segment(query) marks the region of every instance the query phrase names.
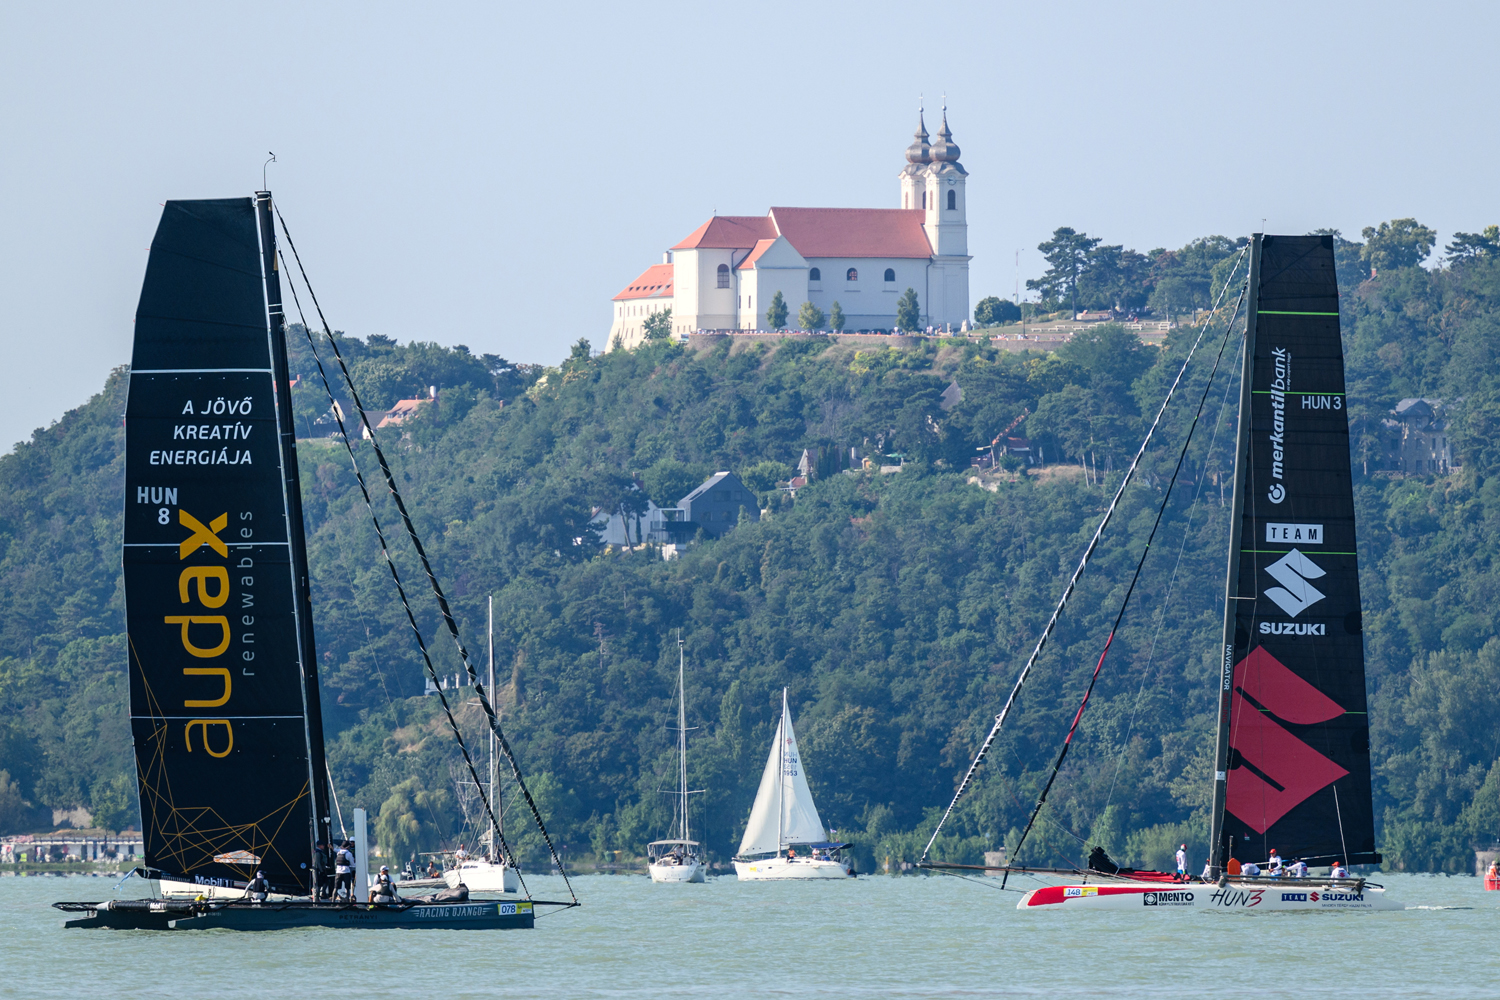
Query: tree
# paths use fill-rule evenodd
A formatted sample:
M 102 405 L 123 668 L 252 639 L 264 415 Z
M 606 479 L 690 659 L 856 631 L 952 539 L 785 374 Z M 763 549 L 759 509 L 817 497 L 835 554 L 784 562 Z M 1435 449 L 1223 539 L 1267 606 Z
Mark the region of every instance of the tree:
M 798 322 L 801 329 L 811 331 L 821 330 L 827 318 L 821 309 L 809 301 L 805 301 L 799 309 Z
M 921 317 L 918 297 L 913 288 L 908 287 L 899 300 L 897 306 L 896 324 L 899 329 L 907 331 L 914 331 L 919 328 Z
M 766 313 L 766 319 L 769 327 L 774 330 L 783 329 L 786 325 L 788 314 L 788 309 L 782 293 L 779 289 L 773 296 Z
M 649 315 L 643 325 L 645 340 L 649 342 L 665 341 L 669 339 L 672 331 L 672 309 L 670 308 Z
M 836 332 L 840 332 L 844 329 L 845 323 L 845 317 L 839 302 L 836 299 L 832 304 L 828 321 L 830 329 Z
M 1500 258 L 1500 226 L 1490 224 L 1480 233 L 1455 232 L 1453 241 L 1444 249 L 1451 263 L 1458 264 L 1476 260 Z
M 787 464 L 771 460 L 765 460 L 743 470 L 740 478 L 745 485 L 757 493 L 764 493 L 775 489 L 778 483 L 790 480 L 794 470 Z
M 1122 245 L 1097 246 L 1088 255 L 1086 268 L 1079 276 L 1078 284 L 1079 294 L 1086 306 L 1122 311 L 1139 308 L 1145 305 L 1150 289 L 1149 279 L 1150 263 L 1146 257 L 1133 250 L 1125 250 Z
M 386 857 L 401 861 L 424 847 L 436 847 L 438 840 L 448 833 L 452 801 L 446 789 L 431 791 L 423 788 L 418 778 L 411 777 L 395 785 L 383 803 L 376 824 L 376 837 Z
M 1019 321 L 1021 317 L 1021 311 L 1018 305 L 1008 300 L 993 296 L 981 299 L 974 311 L 974 320 L 981 326 L 992 326 Z
M 647 496 L 660 508 L 674 507 L 680 499 L 697 487 L 708 475 L 706 466 L 685 463 L 673 458 L 664 458 L 659 460 L 641 474 L 641 480 Z
M 1404 218 L 1381 223 L 1378 227 L 1365 227 L 1361 232 L 1366 242 L 1360 256 L 1368 265 L 1373 277 L 1379 271 L 1419 266 L 1429 254 L 1436 240 L 1436 232 L 1412 218 Z
M 1038 245 L 1050 267 L 1040 279 L 1027 279 L 1027 289 L 1041 292 L 1043 298 L 1057 304 L 1071 300 L 1073 311 L 1078 312 L 1078 281 L 1088 266 L 1090 252 L 1101 242 L 1101 238 L 1092 238 L 1069 227 L 1061 227 L 1054 231 L 1053 238 Z

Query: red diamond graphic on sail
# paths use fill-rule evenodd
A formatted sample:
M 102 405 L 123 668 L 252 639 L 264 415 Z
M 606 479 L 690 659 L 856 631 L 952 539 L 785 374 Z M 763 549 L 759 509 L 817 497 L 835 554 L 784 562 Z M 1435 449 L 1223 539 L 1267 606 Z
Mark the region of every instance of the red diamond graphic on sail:
M 1262 834 L 1301 802 L 1349 772 L 1304 743 L 1267 716 L 1266 711 L 1291 723 L 1305 725 L 1326 721 L 1343 714 L 1343 709 L 1259 646 L 1235 667 L 1230 743 L 1245 764 L 1229 771 L 1225 808 L 1255 831 Z

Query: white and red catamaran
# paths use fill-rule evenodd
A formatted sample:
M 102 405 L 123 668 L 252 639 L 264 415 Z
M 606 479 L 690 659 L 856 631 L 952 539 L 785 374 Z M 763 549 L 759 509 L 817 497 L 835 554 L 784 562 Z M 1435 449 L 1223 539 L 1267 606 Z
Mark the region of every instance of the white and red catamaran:
M 1375 848 L 1363 645 L 1344 373 L 1333 244 L 1331 236 L 1256 236 L 1248 246 L 1247 312 L 1224 613 L 1209 862 L 1201 879 L 1184 881 L 1175 874 L 1119 868 L 1097 847 L 1085 868 L 1072 871 L 1014 866 L 1000 871 L 1052 876 L 1059 882 L 1026 892 L 1017 908 L 1296 910 L 1382 910 L 1403 908 L 1362 877 L 1299 878 L 1268 870 L 1272 854 L 1346 876 L 1347 866 L 1380 862 Z M 1171 390 L 994 725 L 943 817 L 946 821 L 1000 731 L 1171 399 Z M 1065 758 L 1094 686 L 1092 680 L 1020 841 L 1030 832 Z M 1115 633 L 1111 631 L 1093 675 L 1096 681 Z M 1114 624 L 1117 628 L 1136 584 L 1133 580 Z M 934 869 L 965 867 L 926 862 Z

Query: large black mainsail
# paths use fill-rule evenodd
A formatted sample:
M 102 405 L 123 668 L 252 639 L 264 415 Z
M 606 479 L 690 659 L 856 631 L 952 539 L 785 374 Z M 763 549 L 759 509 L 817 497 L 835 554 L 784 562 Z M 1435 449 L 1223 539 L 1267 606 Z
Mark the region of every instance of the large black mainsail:
M 1361 611 L 1338 296 L 1332 237 L 1255 236 L 1253 248 L 1223 645 L 1211 863 L 1217 869 L 1228 857 L 1262 861 L 1273 847 L 1284 857 L 1319 862 L 1379 863 L 1374 837 Z
M 280 892 L 308 894 L 312 842 L 325 830 L 327 785 L 294 445 L 290 432 L 285 350 L 266 193 L 260 194 L 261 226 L 251 198 L 167 202 L 153 242 L 137 314 L 126 425 L 125 582 L 132 722 L 148 866 L 167 877 L 206 885 L 239 886 L 260 869 Z

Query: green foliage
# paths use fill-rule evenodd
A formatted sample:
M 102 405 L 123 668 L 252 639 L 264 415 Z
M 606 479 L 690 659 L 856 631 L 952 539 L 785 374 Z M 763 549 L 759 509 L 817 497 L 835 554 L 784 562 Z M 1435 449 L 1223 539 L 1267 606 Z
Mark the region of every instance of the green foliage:
M 387 391 L 404 395 L 437 383 L 440 402 L 382 439 L 471 649 L 482 645 L 486 595 L 495 594 L 498 698 L 507 731 L 548 823 L 572 856 L 640 847 L 670 828 L 674 754 L 675 629 L 687 640 L 690 774 L 694 828 L 719 858 L 736 847 L 770 743 L 782 686 L 789 688 L 808 771 L 826 821 L 855 843 L 861 867 L 916 858 L 1049 613 L 1123 466 L 1197 330 L 1175 328 L 1157 350 L 1117 327 L 1101 326 L 1053 354 L 919 340 L 859 352 L 819 337 L 696 351 L 669 341 L 595 358 L 583 340 L 550 372 L 377 338 L 339 340 L 354 361 L 406 366 Z M 1477 250 L 1443 269 L 1386 268 L 1341 299 L 1357 497 L 1380 845 L 1396 867 L 1459 871 L 1500 832 L 1500 727 L 1491 693 L 1500 685 L 1500 564 L 1500 262 Z M 111 821 L 134 812 L 119 563 L 124 373 L 114 374 L 99 395 L 0 459 L 0 787 L 0 827 L 45 826 L 52 807 L 86 806 Z M 1217 384 L 1185 474 L 1069 758 L 1021 860 L 1077 863 L 1081 842 L 1103 842 L 1121 862 L 1161 864 L 1176 841 L 1202 851 L 1209 805 L 1215 672 L 1233 421 Z M 448 770 L 457 754 L 431 699 L 341 446 L 305 440 L 299 446 L 331 772 L 344 808 L 367 807 L 391 856 L 464 837 Z M 1017 710 L 935 848 L 936 857 L 967 862 L 1016 838 L 1073 713 L 1153 515 L 1191 408 L 1173 408 Z M 753 490 L 785 478 L 804 447 L 844 456 L 904 455 L 899 475 L 826 473 L 769 518 L 690 548 L 674 561 L 604 553 L 588 526 L 595 507 L 675 502 L 714 469 L 735 469 Z M 1408 395 L 1459 401 L 1450 435 L 1464 467 L 1453 475 L 1399 478 L 1379 470 L 1381 418 Z M 968 459 L 1026 412 L 1019 430 L 1054 464 L 1083 457 L 1089 467 L 1006 478 L 993 493 L 968 483 Z M 1212 294 L 1238 244 L 1208 239 L 1161 267 L 1198 297 Z M 299 418 L 327 410 L 305 342 L 293 350 Z M 521 822 L 516 788 L 505 787 L 506 824 L 523 856 L 536 861 L 543 845 Z M 416 587 L 418 623 L 433 641 L 442 627 L 434 604 Z M 450 643 L 429 641 L 440 672 L 461 669 Z M 393 554 L 407 577 L 420 579 L 410 548 L 398 538 Z M 484 745 L 477 713 L 460 709 L 471 747 Z M 1335 240 L 1340 269 L 1359 265 L 1356 244 Z M 1182 398 L 1201 394 L 1206 364 L 1188 373 Z M 939 397 L 957 379 L 965 398 L 945 412 Z M 382 520 L 399 523 L 387 498 L 376 498 Z
M 921 325 L 921 315 L 918 297 L 914 289 L 909 287 L 897 302 L 896 324 L 899 329 L 908 332 L 916 331 Z
M 660 507 L 674 507 L 680 499 L 688 494 L 706 479 L 710 473 L 706 465 L 698 463 L 687 463 L 671 458 L 662 458 L 641 473 L 641 480 L 648 497 Z
M 808 331 L 822 330 L 827 318 L 821 309 L 809 301 L 805 301 L 799 309 L 798 318 L 799 328 Z
M 643 328 L 646 341 L 651 342 L 665 341 L 670 338 L 672 329 L 672 309 L 668 308 L 649 315 L 643 323 Z
M 787 325 L 788 309 L 782 292 L 778 290 L 774 294 L 766 312 L 767 325 L 774 330 L 781 330 Z
M 452 797 L 445 788 L 428 791 L 415 776 L 396 785 L 381 805 L 375 825 L 376 840 L 387 858 L 403 863 L 417 852 L 437 850 L 452 825 Z
M 845 323 L 845 317 L 839 301 L 835 300 L 832 304 L 828 320 L 829 328 L 836 332 L 840 332 L 844 329 Z
M 1048 268 L 1041 278 L 1026 280 L 1027 289 L 1039 292 L 1044 302 L 1056 304 L 1069 303 L 1075 313 L 1079 308 L 1079 283 L 1088 265 L 1091 253 L 1101 240 L 1078 232 L 1070 227 L 1059 227 L 1050 239 L 1038 245 L 1048 263 Z
M 1500 226 L 1490 224 L 1481 233 L 1455 233 L 1453 241 L 1449 243 L 1445 250 L 1450 262 L 1455 265 L 1474 260 L 1492 260 L 1500 258 Z
M 981 326 L 992 326 L 1015 322 L 1021 320 L 1021 311 L 1019 306 L 1008 300 L 993 296 L 989 296 L 981 300 L 975 308 L 974 313 L 975 322 Z
M 1378 227 L 1364 227 L 1362 234 L 1366 242 L 1360 254 L 1373 273 L 1391 269 L 1417 267 L 1428 256 L 1436 240 L 1436 232 L 1411 217 L 1380 223 Z

